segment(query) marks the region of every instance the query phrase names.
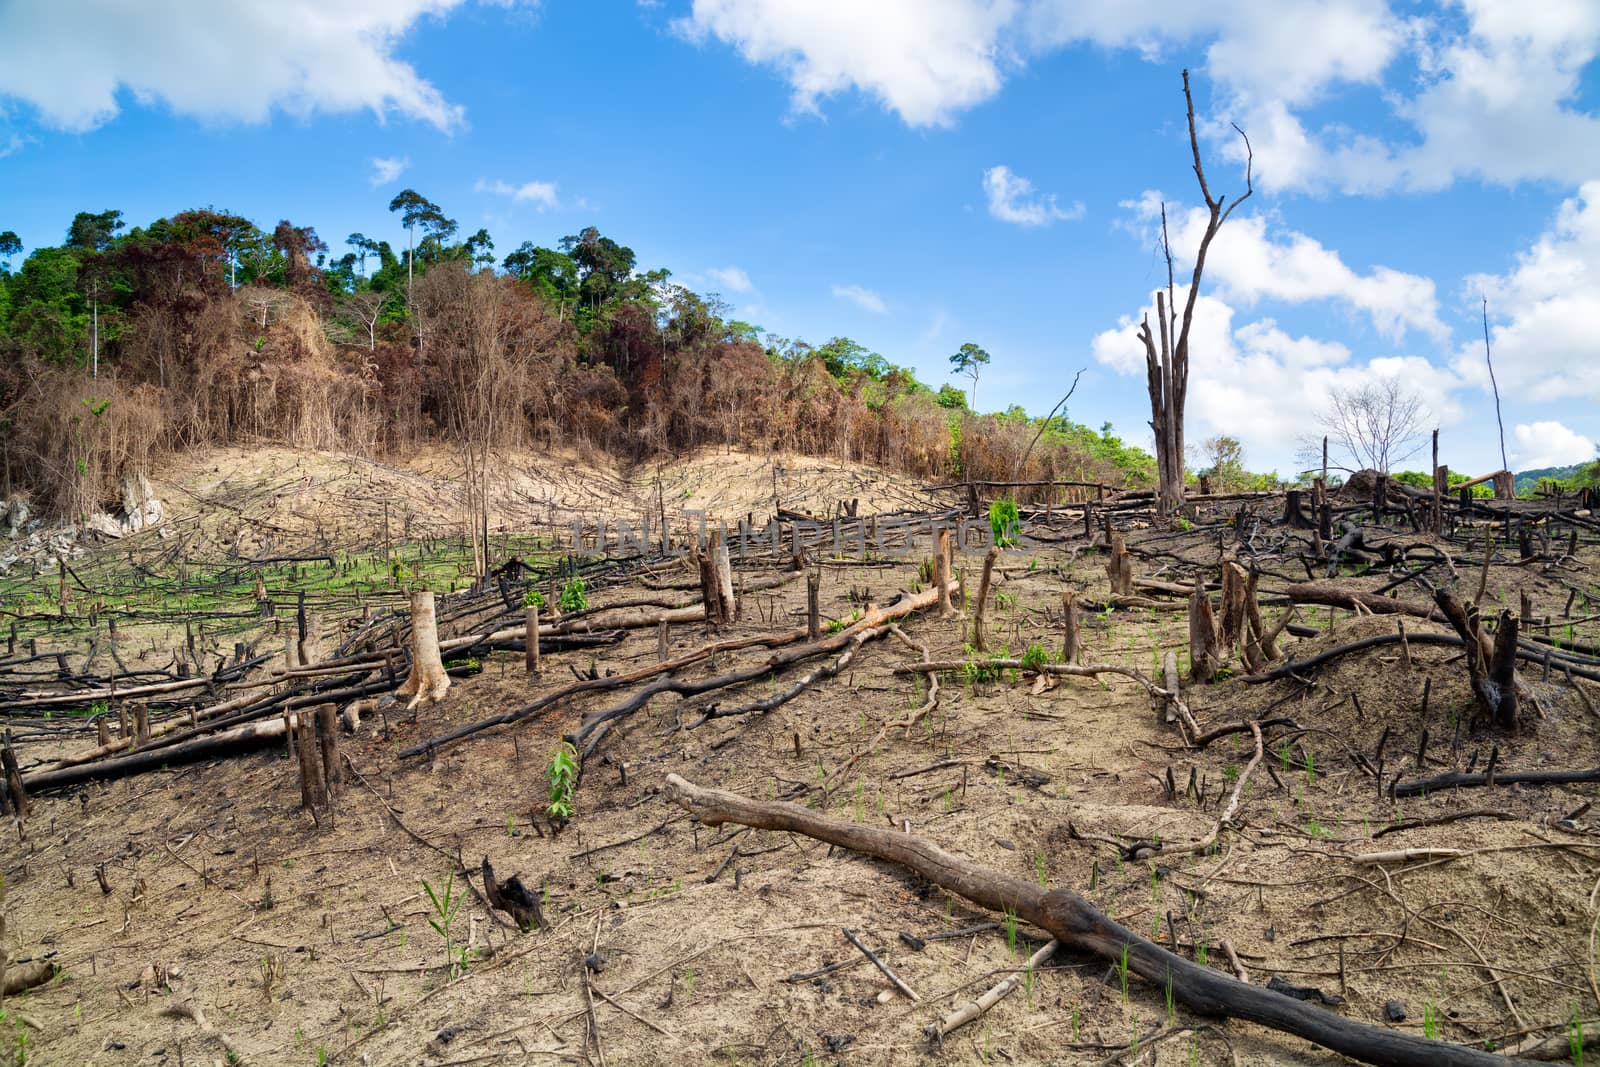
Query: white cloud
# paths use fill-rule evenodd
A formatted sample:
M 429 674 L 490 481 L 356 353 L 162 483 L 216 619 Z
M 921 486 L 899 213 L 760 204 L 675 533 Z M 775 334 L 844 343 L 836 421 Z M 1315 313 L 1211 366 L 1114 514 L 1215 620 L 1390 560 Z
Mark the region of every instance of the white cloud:
M 1260 215 L 1235 215 L 1219 232 L 1210 247 L 1204 281 L 1224 298 L 1247 306 L 1265 298 L 1295 303 L 1334 300 L 1368 316 L 1377 332 L 1386 339 L 1399 340 L 1411 329 L 1442 341 L 1450 332 L 1439 318 L 1435 283 L 1431 279 L 1381 266 L 1361 275 L 1344 262 L 1340 254 L 1305 234 L 1290 230 L 1269 231 L 1268 220 Z M 1207 209 L 1168 204 L 1169 231 L 1178 268 L 1188 274 L 1208 220 Z M 1131 210 L 1140 237 L 1153 244 L 1159 241 L 1161 196 L 1149 190 L 1138 199 L 1121 205 Z
M 1061 220 L 1081 219 L 1086 212 L 1082 202 L 1075 202 L 1070 209 L 1060 209 L 1055 194 L 1043 195 L 1036 194 L 1031 181 L 1013 173 L 1007 166 L 999 165 L 984 171 L 983 184 L 990 214 L 998 220 L 1025 226 L 1043 226 Z
M 1503 0 L 1443 0 L 1430 6 L 1412 5 L 1401 16 L 1389 0 L 1283 0 L 1274 4 L 1227 0 L 1202 7 L 1173 0 L 1037 0 L 1028 13 L 1035 50 L 1083 42 L 1136 50 L 1153 62 L 1207 40 L 1205 72 L 1218 89 L 1217 113 L 1240 123 L 1252 136 L 1259 179 L 1275 188 L 1366 192 L 1439 189 L 1466 175 L 1498 183 L 1551 178 L 1575 183 L 1591 176 L 1600 148 L 1600 117 L 1577 106 L 1583 70 L 1600 52 L 1600 7 L 1591 0 L 1548 0 L 1531 6 Z M 1375 132 L 1331 123 L 1317 127 L 1307 112 L 1332 94 L 1352 86 L 1374 86 L 1406 133 L 1386 141 Z M 1225 122 L 1207 124 L 1232 159 L 1243 162 L 1243 148 Z
M 1007 72 L 1052 51 L 1087 45 L 1135 52 L 1167 76 L 1186 57 L 1203 52 L 1200 101 L 1213 112 L 1199 120 L 1229 158 L 1243 162 L 1243 147 L 1225 120 L 1239 121 L 1253 140 L 1258 181 L 1277 189 L 1360 192 L 1439 189 L 1464 176 L 1504 184 L 1549 179 L 1575 184 L 1592 177 L 1600 149 L 1600 115 L 1583 105 L 1584 73 L 1600 54 L 1600 5 L 1591 0 L 1442 0 L 1401 5 L 1395 0 L 1219 0 L 939 0 L 694 0 L 691 14 L 675 24 L 691 40 L 714 38 L 737 49 L 748 62 L 775 68 L 788 80 L 796 109 L 815 112 L 823 98 L 853 89 L 868 94 L 911 126 L 941 125 L 998 94 Z M 1323 121 L 1317 107 L 1357 90 L 1365 128 Z
M 1586 396 L 1600 400 L 1600 376 L 1595 373 L 1596 353 L 1600 353 L 1600 179 L 1588 182 L 1558 209 L 1553 226 L 1517 257 L 1516 267 L 1504 275 L 1474 275 L 1465 280 L 1465 296 L 1475 305 L 1481 295 L 1487 297 L 1490 318 L 1499 322 L 1490 330 L 1495 373 L 1501 389 L 1539 402 Z M 1453 364 L 1462 376 L 1486 389 L 1490 386 L 1481 339 L 1462 344 Z
M 390 183 L 396 180 L 410 165 L 409 157 L 376 157 L 371 160 L 373 171 L 369 179 L 369 185 L 376 187 Z
M 738 293 L 749 292 L 754 288 L 747 273 L 741 268 L 734 266 L 729 267 L 708 269 L 706 273 L 716 282 L 724 288 L 732 292 Z
M 1298 439 L 1316 432 L 1314 419 L 1326 406 L 1331 389 L 1354 388 L 1377 380 L 1399 376 L 1422 397 L 1429 410 L 1423 416 L 1424 427 L 1449 425 L 1462 417 L 1462 409 L 1450 394 L 1462 384 L 1456 376 L 1421 357 L 1410 355 L 1379 357 L 1358 364 L 1344 344 L 1288 334 L 1270 317 L 1235 326 L 1237 310 L 1216 296 L 1202 295 L 1197 301 L 1190 342 L 1191 364 L 1187 410 L 1189 440 L 1196 442 L 1217 432 L 1238 438 L 1246 447 L 1248 461 L 1263 466 L 1289 462 Z M 1121 374 L 1144 378 L 1144 349 L 1136 334 L 1138 318 L 1127 316 L 1092 340 L 1095 359 Z M 1185 287 L 1176 292 L 1180 302 L 1187 296 Z
M 166 0 L 158 6 L 78 0 L 0 5 L 0 98 L 12 97 L 34 107 L 43 124 L 68 131 L 89 131 L 117 116 L 123 91 L 145 105 L 161 104 L 176 113 L 208 120 L 262 122 L 276 109 L 301 116 L 369 109 L 381 117 L 395 113 L 448 130 L 460 125 L 464 113 L 395 53 L 403 37 L 425 16 L 446 14 L 463 0 L 238 0 L 220 5 L 204 0 Z
M 509 198 L 516 203 L 534 203 L 540 211 L 558 206 L 557 185 L 551 182 L 533 181 L 515 185 L 502 180 L 488 181 L 480 178 L 474 185 L 474 192 L 481 194 L 488 193 Z
M 1596 456 L 1596 445 L 1590 439 L 1571 430 L 1559 421 L 1541 421 L 1530 424 L 1519 424 L 1514 427 L 1516 465 L 1520 470 L 1566 466 L 1593 460 Z
M 792 104 L 797 111 L 817 113 L 821 99 L 853 89 L 872 96 L 911 126 L 949 125 L 955 113 L 995 96 L 1002 84 L 998 40 L 1001 30 L 1018 12 L 1018 0 L 870 0 L 694 0 L 690 15 L 674 23 L 679 32 L 697 43 L 713 37 L 735 48 L 748 63 L 777 67 L 792 87 Z
M 835 298 L 849 301 L 864 310 L 876 314 L 883 314 L 887 312 L 887 305 L 881 296 L 874 291 L 857 285 L 833 285 L 832 294 Z

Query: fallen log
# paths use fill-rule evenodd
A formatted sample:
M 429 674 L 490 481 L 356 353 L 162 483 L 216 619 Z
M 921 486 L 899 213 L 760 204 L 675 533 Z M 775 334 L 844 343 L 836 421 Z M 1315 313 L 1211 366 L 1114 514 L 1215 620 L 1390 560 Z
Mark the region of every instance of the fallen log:
M 700 787 L 669 773 L 664 795 L 711 826 L 731 822 L 756 828 L 794 832 L 908 867 L 934 884 L 992 910 L 1003 911 L 1046 930 L 1065 947 L 1089 953 L 1116 964 L 1168 991 L 1175 1001 L 1204 1016 L 1238 1018 L 1289 1033 L 1358 1060 L 1384 1067 L 1497 1067 L 1519 1062 L 1491 1053 L 1360 1023 L 1192 962 L 1166 950 L 1114 922 L 1076 894 L 1062 889 L 1050 890 L 958 857 L 919 837 L 828 817 L 792 803 L 756 801 L 736 794 Z
M 1237 680 L 1250 684 L 1257 684 L 1294 675 L 1351 653 L 1385 645 L 1405 642 L 1411 645 L 1427 644 L 1463 648 L 1467 643 L 1456 634 L 1405 632 L 1407 633 L 1380 634 L 1341 645 L 1305 659 L 1293 660 L 1273 668 L 1253 674 L 1240 676 Z M 1574 676 L 1600 682 L 1600 670 L 1587 669 L 1561 661 L 1559 666 Z M 1517 659 L 1542 664 L 1544 655 L 1518 646 L 1516 650 Z M 1303 636 L 1312 636 L 1323 631 L 1314 631 Z
M 1517 784 L 1540 785 L 1585 783 L 1600 781 L 1600 766 L 1586 769 L 1547 771 L 1495 771 L 1492 777 L 1487 773 L 1466 773 L 1453 771 L 1433 777 L 1402 783 L 1396 782 L 1392 790 L 1394 797 L 1409 797 L 1445 789 Z
M 1284 592 L 1293 603 L 1309 603 L 1342 608 L 1355 611 L 1358 605 L 1373 614 L 1404 614 L 1426 619 L 1440 620 L 1442 616 L 1434 605 L 1419 605 L 1373 594 L 1353 591 L 1325 583 L 1300 583 L 1287 588 Z
M 252 723 L 216 734 L 164 747 L 137 751 L 126 756 L 25 775 L 24 783 L 29 792 L 62 788 L 89 781 L 121 778 L 148 771 L 257 749 L 283 741 L 285 734 L 285 722 L 281 716 L 261 722 Z
M 939 590 L 930 589 L 883 608 L 874 607 L 859 620 L 835 634 L 797 647 L 785 648 L 772 654 L 764 661 L 708 679 L 692 680 L 664 677 L 639 690 L 619 705 L 584 715 L 580 728 L 567 736 L 576 747 L 586 741 L 597 729 L 638 710 L 659 694 L 671 692 L 683 696 L 699 696 L 712 691 L 761 679 L 783 668 L 810 658 L 842 650 L 853 644 L 858 645 L 887 631 L 887 624 L 917 611 L 935 606 L 939 599 Z
M 538 713 L 559 702 L 584 693 L 609 691 L 692 665 L 718 653 L 761 645 L 775 647 L 805 640 L 808 630 L 802 628 L 776 634 L 736 639 L 705 645 L 685 655 L 617 675 L 595 679 L 587 679 L 553 690 L 516 709 L 473 722 L 403 750 L 398 754 L 402 758 L 409 758 L 435 751 L 440 746 L 497 726 L 510 724 Z

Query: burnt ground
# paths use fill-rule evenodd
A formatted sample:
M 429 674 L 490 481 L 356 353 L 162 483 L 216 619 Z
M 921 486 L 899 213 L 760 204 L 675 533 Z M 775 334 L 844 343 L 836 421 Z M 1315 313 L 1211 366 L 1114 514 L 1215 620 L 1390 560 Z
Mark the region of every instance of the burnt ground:
M 1338 1057 L 1262 1027 L 1195 1017 L 1134 977 L 1126 987 L 1105 961 L 1063 951 L 986 1016 L 931 1049 L 922 1028 L 1015 970 L 1047 937 L 1028 927 L 936 936 L 999 920 L 893 866 L 787 834 L 699 826 L 659 795 L 666 774 L 764 799 L 796 792 L 841 819 L 901 827 L 998 870 L 1081 892 L 1119 922 L 1226 971 L 1226 943 L 1257 984 L 1276 977 L 1344 1000 L 1330 1011 L 1482 1048 L 1600 1028 L 1594 942 L 1600 872 L 1594 785 L 1461 789 L 1397 801 L 1384 797 L 1370 770 L 1386 729 L 1386 777 L 1414 778 L 1422 729 L 1426 773 L 1484 764 L 1492 747 L 1503 771 L 1600 765 L 1595 716 L 1557 671 L 1524 670 L 1540 704 L 1513 735 L 1478 724 L 1457 649 L 1386 644 L 1281 681 L 1250 685 L 1237 676 L 1184 691 L 1202 728 L 1281 717 L 1242 792 L 1239 816 L 1210 853 L 1119 860 L 1119 842 L 1201 840 L 1254 751 L 1247 731 L 1190 751 L 1131 679 L 943 678 L 937 707 L 911 732 L 896 731 L 823 801 L 814 786 L 892 720 L 923 703 L 926 684 L 891 669 L 920 657 L 895 639 L 871 641 L 850 668 L 769 714 L 696 721 L 704 702 L 661 697 L 612 733 L 585 765 L 572 822 L 557 833 L 544 816 L 547 762 L 561 735 L 616 695 L 587 697 L 411 760 L 400 749 L 572 681 L 574 670 L 622 671 L 656 660 L 655 633 L 647 629 L 608 649 L 549 655 L 540 678 L 526 677 L 519 654 L 496 653 L 433 708 L 370 717 L 342 746 L 357 773 L 322 828 L 302 809 L 294 770 L 280 751 L 214 761 L 44 797 L 5 841 L 6 935 L 15 959 L 51 953 L 60 975 L 5 1005 L 7 1045 L 39 1064 L 997 1063 L 1319 1064 Z M 1105 597 L 1104 556 L 1065 526 L 1038 532 L 1061 540 L 1003 556 L 991 611 L 990 648 L 1060 650 L 1060 592 Z M 425 889 L 460 884 L 484 857 L 544 892 L 551 931 L 519 934 L 469 894 L 451 928 L 469 959 L 452 978 Z M 1188 646 L 1183 611 L 1137 608 L 1084 613 L 1084 661 L 1153 671 L 1163 650 Z M 1593 548 L 1571 561 L 1490 568 L 1485 599 L 1560 618 L 1571 582 L 1595 595 Z M 823 614 L 844 619 L 863 598 L 885 603 L 917 581 L 915 558 L 879 565 L 823 560 Z M 1131 532 L 1139 575 L 1175 579 L 1217 559 L 1214 530 Z M 751 595 L 727 637 L 786 630 L 804 617 L 805 580 Z M 1299 618 L 1328 631 L 1285 643 L 1296 659 L 1395 626 L 1393 619 L 1301 608 Z M 965 656 L 965 625 L 924 613 L 902 627 L 936 659 Z M 923 999 L 907 1001 L 843 939 L 840 927 L 855 929 Z M 1364 852 L 1455 848 L 1455 856 L 1363 867 Z M 783 687 L 797 672 L 715 698 L 731 704 Z M 673 627 L 674 653 L 706 643 L 701 625 Z M 765 654 L 758 649 L 690 670 L 707 675 Z M 1397 824 L 1480 810 L 1477 817 L 1390 832 Z M 1595 621 L 1573 623 L 1572 641 L 1600 643 Z M 202 1009 L 211 1031 L 170 1010 L 189 1001 Z M 1342 579 L 1349 588 L 1379 588 L 1388 572 Z M 787 980 L 838 962 L 846 966 L 813 980 Z M 1458 580 L 1470 596 L 1478 576 L 1463 563 Z M 1389 1000 L 1403 1001 L 1404 1021 L 1385 1019 Z M 1269 562 L 1262 595 L 1282 585 Z M 1410 619 L 1408 633 L 1445 627 Z M 582 975 L 592 965 L 593 1009 Z

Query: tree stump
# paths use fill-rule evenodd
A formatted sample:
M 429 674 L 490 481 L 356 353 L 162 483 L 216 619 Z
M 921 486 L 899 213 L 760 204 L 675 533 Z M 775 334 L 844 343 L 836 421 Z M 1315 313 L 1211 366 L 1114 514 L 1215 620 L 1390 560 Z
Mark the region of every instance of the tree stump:
M 537 605 L 528 605 L 525 610 L 525 669 L 528 674 L 538 674 L 540 670 L 539 623 L 539 610 Z
M 1078 663 L 1080 648 L 1080 633 L 1075 590 L 1065 590 L 1062 596 L 1064 628 L 1063 649 L 1063 662 L 1069 665 Z
M 1106 565 L 1112 594 L 1119 596 L 1131 595 L 1133 591 L 1133 578 L 1131 557 L 1127 550 L 1124 536 L 1119 532 L 1113 531 L 1109 536 L 1110 556 Z
M 1204 591 L 1203 582 L 1198 580 L 1190 598 L 1189 617 L 1191 667 L 1191 677 L 1198 682 L 1208 683 L 1213 680 L 1220 665 L 1219 638 L 1215 616 L 1211 603 Z
M 985 554 L 974 615 L 972 645 L 979 652 L 987 652 L 985 629 L 984 625 L 986 606 L 991 583 L 994 564 L 998 558 L 1001 550 L 998 545 L 993 545 Z
M 439 642 L 434 592 L 427 589 L 413 591 L 410 598 L 412 639 L 412 661 L 410 673 L 395 695 L 397 699 L 408 699 L 407 709 L 414 708 L 421 702 L 435 702 L 442 699 L 452 683 L 443 666 Z

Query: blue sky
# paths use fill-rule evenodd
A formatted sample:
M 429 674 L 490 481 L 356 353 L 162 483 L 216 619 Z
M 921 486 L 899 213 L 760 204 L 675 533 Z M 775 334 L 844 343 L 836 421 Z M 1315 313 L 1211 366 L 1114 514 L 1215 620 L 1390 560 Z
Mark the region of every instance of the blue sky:
M 1196 317 L 1189 411 L 1191 443 L 1221 431 L 1243 439 L 1251 467 L 1293 469 L 1297 438 L 1313 433 L 1329 392 L 1397 375 L 1423 394 L 1451 466 L 1479 473 L 1500 465 L 1483 357 L 1480 294 L 1487 294 L 1511 465 L 1516 469 L 1592 458 L 1600 424 L 1600 5 L 1590 1 L 1231 0 L 1200 9 L 1174 0 L 685 0 L 513 3 L 464 0 L 167 0 L 154 15 L 92 0 L 0 1 L 0 223 L 30 246 L 59 242 L 74 212 L 118 207 L 134 223 L 209 203 L 272 225 L 281 217 L 316 227 L 338 253 L 347 232 L 404 240 L 386 202 L 399 188 L 416 187 L 470 231 L 487 226 L 502 255 L 525 239 L 549 245 L 591 223 L 696 290 L 719 292 L 745 320 L 812 343 L 847 334 L 937 385 L 961 342 L 981 343 L 995 360 L 978 384 L 978 406 L 1048 411 L 1078 368 L 1087 368 L 1070 416 L 1147 441 L 1142 359 L 1132 327 L 1166 270 L 1154 240 L 1156 210 L 1165 199 L 1182 276 L 1198 227 L 1179 71 L 1191 67 L 1211 187 L 1235 196 L 1245 184 L 1234 121 L 1251 136 L 1256 190 L 1215 243 Z

